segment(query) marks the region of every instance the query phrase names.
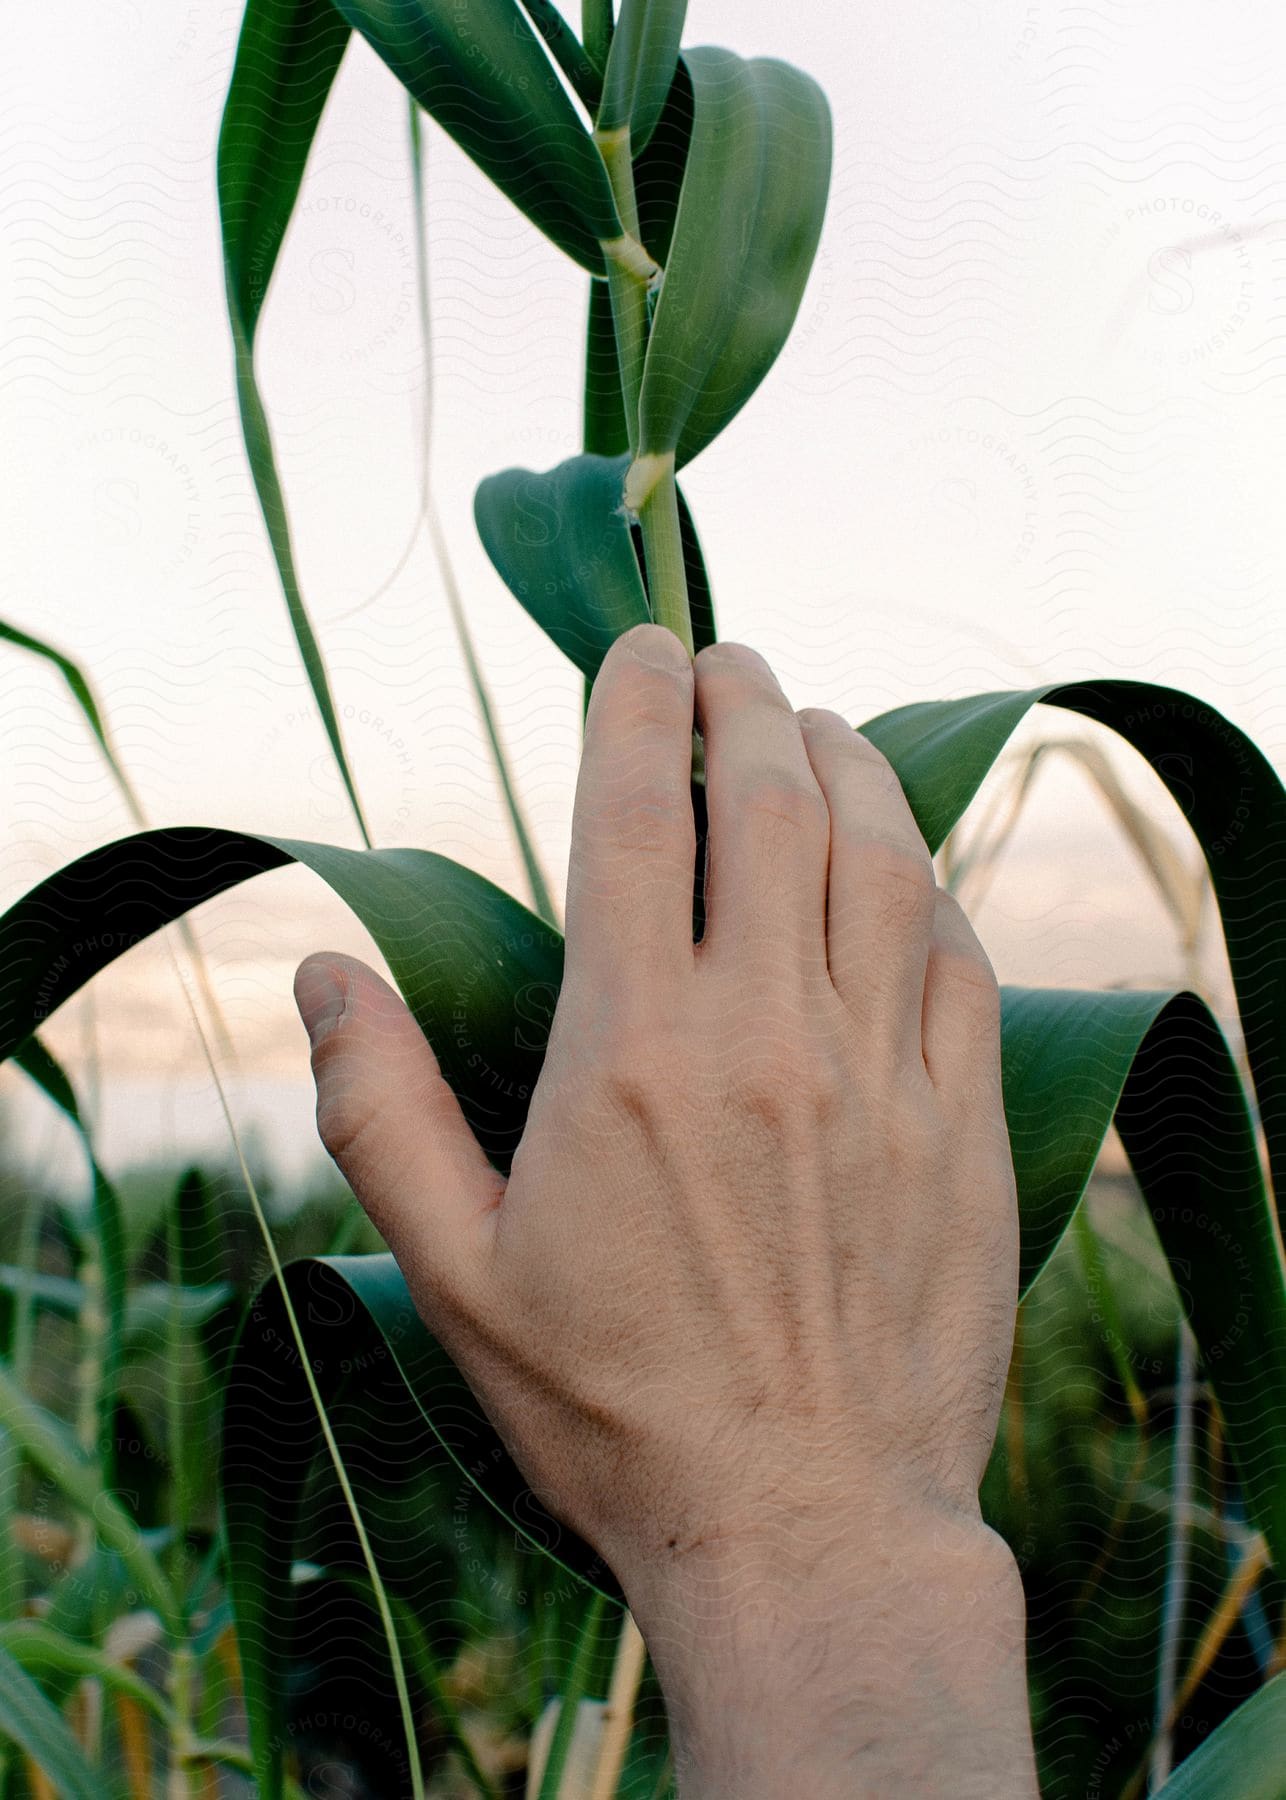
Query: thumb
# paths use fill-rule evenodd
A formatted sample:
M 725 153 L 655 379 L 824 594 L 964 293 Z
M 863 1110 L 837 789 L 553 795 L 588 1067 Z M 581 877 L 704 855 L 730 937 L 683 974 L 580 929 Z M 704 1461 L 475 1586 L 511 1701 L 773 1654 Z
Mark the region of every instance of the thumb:
M 296 972 L 294 998 L 310 1038 L 319 1135 L 367 1214 L 392 1250 L 418 1302 L 455 1292 L 477 1272 L 483 1232 L 504 1190 L 504 1179 L 487 1161 L 413 1016 L 393 989 L 365 964 L 334 952 L 309 956 Z

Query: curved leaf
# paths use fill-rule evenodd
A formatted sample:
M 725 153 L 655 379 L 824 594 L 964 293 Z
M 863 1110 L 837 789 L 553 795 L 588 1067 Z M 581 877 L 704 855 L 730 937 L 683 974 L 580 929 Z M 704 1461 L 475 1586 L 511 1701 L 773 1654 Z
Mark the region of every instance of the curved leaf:
M 101 1800 L 102 1776 L 92 1768 L 64 1719 L 34 1681 L 8 1651 L 0 1647 L 0 1734 L 21 1748 L 48 1779 L 61 1800 Z
M 302 663 L 363 840 L 371 842 L 349 765 L 324 661 L 299 587 L 287 514 L 267 418 L 254 368 L 254 343 L 259 318 L 299 190 L 312 142 L 351 33 L 328 0 L 248 0 L 220 130 L 217 157 L 217 182 L 238 403 L 246 451 Z
M 1182 1765 L 1159 1790 L 1158 1800 L 1282 1800 L 1286 1767 L 1286 1674 L 1279 1674 L 1239 1707 Z
M 298 861 L 326 880 L 371 932 L 485 1149 L 502 1168 L 518 1144 L 513 1112 L 516 1097 L 524 1107 L 539 1070 L 563 963 L 560 934 L 482 877 L 439 855 L 411 849 L 361 851 L 215 829 L 180 827 L 137 834 L 90 853 L 43 882 L 0 919 L 0 1060 L 13 1053 L 41 1021 L 127 949 L 202 903 L 261 873 Z
M 79 1679 L 98 1678 L 111 1688 L 132 1698 L 164 1722 L 170 1715 L 161 1695 L 131 1669 L 95 1646 L 67 1636 L 38 1620 L 24 1619 L 0 1625 L 0 1652 L 7 1655 L 31 1676 L 51 1675 Z
M 1137 750 L 1167 787 L 1188 821 L 1207 861 L 1221 918 L 1253 1083 L 1279 1206 L 1286 1204 L 1286 794 L 1271 765 L 1249 739 L 1217 710 L 1178 690 L 1125 680 L 1102 680 L 980 695 L 953 701 L 917 703 L 879 715 L 860 728 L 893 762 L 929 848 L 936 850 L 971 800 L 1014 729 L 1037 702 L 1062 708 L 1112 728 Z
M 645 582 L 630 523 L 622 507 L 622 488 L 629 457 L 583 455 L 568 459 L 546 474 L 513 468 L 483 479 L 475 493 L 474 512 L 479 535 L 496 570 L 525 610 L 591 682 L 617 636 L 652 618 Z M 679 506 L 696 649 L 715 639 L 713 605 L 703 557 L 690 512 L 680 493 Z
M 604 166 L 541 43 L 515 0 L 348 0 L 334 0 L 339 12 L 368 42 L 402 84 L 490 178 L 555 243 L 594 275 L 604 272 L 600 241 L 618 236 L 621 230 Z
M 6 643 L 46 660 L 58 670 L 85 720 L 136 823 L 143 824 L 143 815 L 136 795 L 113 750 L 105 721 L 86 676 L 71 659 L 52 645 L 0 620 L 0 643 Z
M 595 123 L 598 132 L 628 131 L 635 154 L 645 148 L 660 117 L 675 74 L 688 0 L 622 0 L 604 72 L 602 95 Z
M 454 1365 L 422 1324 L 391 1255 L 299 1260 L 285 1271 L 296 1315 L 306 1331 L 310 1364 L 329 1414 L 343 1418 L 336 1401 L 354 1381 L 360 1382 L 362 1414 L 376 1428 L 395 1427 L 398 1441 L 423 1466 L 442 1450 L 457 1476 L 455 1499 L 447 1498 L 445 1524 L 459 1518 L 459 1491 L 479 1490 L 509 1524 L 575 1575 L 616 1599 L 620 1592 L 609 1570 L 590 1548 L 551 1518 L 530 1493 Z M 303 1509 L 313 1467 L 326 1461 L 315 1409 L 296 1359 L 281 1352 L 289 1338 L 280 1291 L 272 1283 L 262 1291 L 247 1317 L 227 1383 L 220 1483 L 229 1556 L 228 1581 L 236 1618 L 259 1790 L 269 1800 L 279 1794 L 281 1730 L 293 1603 L 292 1566 L 301 1532 L 309 1525 Z M 397 1546 L 409 1587 L 425 1587 L 431 1521 L 425 1520 Z M 388 1509 L 387 1493 L 375 1512 Z
M 582 672 L 592 679 L 616 636 L 651 618 L 646 593 L 621 500 L 627 456 L 580 455 L 565 461 L 546 474 L 513 468 L 483 479 L 475 493 L 474 510 L 478 532 L 496 570 L 525 610 Z
M 777 357 L 792 326 L 819 241 L 829 185 L 831 149 L 830 112 L 820 87 L 799 70 L 770 58 L 745 61 L 730 52 L 709 47 L 685 51 L 683 61 L 693 88 L 693 125 L 675 223 L 647 348 L 639 406 L 639 454 L 663 456 L 673 451 L 680 466 L 712 441 L 750 397 Z

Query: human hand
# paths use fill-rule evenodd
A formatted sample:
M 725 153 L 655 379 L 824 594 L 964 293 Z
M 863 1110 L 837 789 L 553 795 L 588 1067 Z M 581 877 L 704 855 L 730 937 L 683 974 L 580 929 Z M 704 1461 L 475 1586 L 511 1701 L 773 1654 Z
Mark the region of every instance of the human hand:
M 396 1256 L 423 1317 L 460 1366 L 537 1495 L 605 1555 L 620 1579 L 659 1669 L 676 1734 L 683 1796 L 767 1795 L 808 1769 L 811 1793 L 1034 1794 L 1022 1675 L 1022 1598 L 1011 1556 L 981 1522 L 976 1495 L 997 1422 L 1017 1303 L 1017 1213 L 1000 1089 L 997 985 L 961 909 L 936 887 L 931 859 L 891 768 L 834 713 L 794 712 L 761 657 L 728 643 L 689 659 L 668 632 L 642 626 L 614 645 L 594 686 L 576 801 L 568 892 L 566 968 L 545 1062 L 507 1184 L 486 1162 L 412 1017 L 384 982 L 349 958 L 309 957 L 295 989 L 312 1040 L 321 1136 Z M 705 747 L 709 827 L 705 937 L 691 943 L 695 840 L 689 785 L 694 702 Z M 826 1724 L 808 1762 L 788 1726 L 804 1694 Z

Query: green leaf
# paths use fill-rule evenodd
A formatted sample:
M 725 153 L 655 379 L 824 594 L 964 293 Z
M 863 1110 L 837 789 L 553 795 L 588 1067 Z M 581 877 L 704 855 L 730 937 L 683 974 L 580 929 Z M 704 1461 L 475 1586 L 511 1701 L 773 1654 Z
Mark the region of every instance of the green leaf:
M 483 479 L 476 491 L 474 509 L 478 533 L 496 570 L 525 610 L 591 682 L 615 638 L 652 617 L 633 532 L 621 502 L 628 455 L 610 458 L 584 455 L 568 459 L 546 474 L 513 468 Z M 696 648 L 715 639 L 713 605 L 701 550 L 689 509 L 680 493 L 679 508 Z
M 97 1647 L 71 1638 L 39 1621 L 24 1620 L 0 1625 L 0 1655 L 7 1655 L 31 1677 L 52 1675 L 82 1679 L 88 1677 L 100 1679 L 111 1688 L 136 1700 L 161 1720 L 168 1720 L 169 1713 L 164 1701 L 158 1692 L 129 1668 L 113 1660 Z
M 680 466 L 712 441 L 747 401 L 778 356 L 794 321 L 818 244 L 829 184 L 831 145 L 829 108 L 819 87 L 801 71 L 770 58 L 747 61 L 719 48 L 687 50 L 682 57 L 693 88 L 693 123 L 678 210 L 648 344 L 639 405 L 640 455 L 675 454 Z
M 135 1586 L 140 1600 L 155 1610 L 169 1631 L 178 1628 L 178 1610 L 173 1593 L 140 1530 L 109 1488 L 103 1486 L 97 1470 L 84 1459 L 63 1424 L 21 1390 L 6 1367 L 0 1363 L 0 1428 L 7 1432 L 31 1463 L 52 1481 L 83 1516 L 93 1522 L 103 1545 L 117 1552 Z
M 586 350 L 582 415 L 584 448 L 587 453 L 612 458 L 628 450 L 628 439 L 616 346 L 610 290 L 606 282 L 590 279 L 586 331 Z
M 1007 994 L 1004 1015 L 1005 1094 L 1022 1206 L 1024 1274 L 1029 1281 L 1071 1217 L 1114 1109 L 1220 1397 L 1251 1513 L 1286 1561 L 1283 1415 L 1286 1283 L 1240 1085 L 1216 1025 L 1194 997 L 1125 994 Z M 0 1054 L 128 944 L 236 882 L 297 857 L 329 881 L 372 930 L 486 1149 L 502 1168 L 519 1139 L 561 975 L 561 940 L 508 897 L 445 859 L 417 851 L 357 852 L 183 827 L 145 834 L 93 853 L 45 882 L 0 921 Z M 1283 793 L 1269 765 L 1227 720 L 1184 695 L 1122 681 L 904 708 L 865 727 L 897 765 L 925 835 L 936 844 L 964 807 L 1017 722 L 1037 699 L 1072 708 L 1126 732 L 1176 793 L 1211 860 L 1269 1142 L 1280 1146 L 1280 1058 L 1286 956 Z M 396 1370 L 481 1490 L 532 1535 L 521 1483 L 441 1352 L 414 1334 L 413 1310 L 391 1262 L 373 1257 L 342 1264 L 342 1282 L 378 1340 L 369 1369 Z M 569 1568 L 593 1556 L 561 1533 L 556 1552 Z M 261 1433 L 272 1413 L 262 1366 L 255 1367 Z M 318 1306 L 300 1309 L 307 1332 L 319 1331 Z M 250 1461 L 262 1486 L 263 1452 Z
M 622 0 L 604 73 L 602 97 L 595 123 L 598 132 L 629 131 L 632 150 L 637 154 L 646 146 L 661 115 L 674 78 L 688 0 Z
M 551 239 L 592 274 L 604 273 L 600 243 L 621 233 L 604 165 L 531 24 L 515 1 L 511 0 L 335 0 L 339 12 L 368 42 L 402 84 L 510 199 Z
M 194 1286 L 158 1281 L 137 1284 L 129 1292 L 126 1311 L 125 1332 L 127 1345 L 152 1350 L 162 1345 L 171 1326 L 175 1324 L 184 1332 L 194 1331 L 214 1317 L 234 1296 L 235 1291 L 229 1282 Z
M 422 516 L 436 554 L 449 609 L 491 751 L 493 763 L 530 888 L 533 905 L 542 918 L 557 924 L 557 911 L 517 791 L 496 716 L 450 559 L 434 502 L 429 467 L 431 406 L 425 405 L 421 438 L 421 478 Z M 420 109 L 413 99 L 407 105 L 413 182 L 416 253 L 416 289 L 422 348 L 427 362 L 431 352 L 427 225 Z
M 1002 1041 L 1005 1105 L 1020 1204 L 1022 1292 L 1027 1291 L 1063 1235 L 1088 1181 L 1108 1126 L 1114 1118 L 1218 1395 L 1249 1511 L 1280 1561 L 1286 1561 L 1286 1484 L 1282 1477 L 1286 1427 L 1286 1288 L 1274 1222 L 1249 1112 L 1232 1054 L 1207 1007 L 1193 994 L 1004 989 Z
M 358 1382 L 365 1437 L 391 1429 L 422 1465 L 442 1451 L 457 1474 L 456 1495 L 446 1509 L 446 1524 L 459 1515 L 459 1492 L 477 1489 L 520 1535 L 614 1600 L 621 1594 L 609 1570 L 588 1546 L 553 1520 L 534 1499 L 454 1365 L 422 1324 L 391 1255 L 299 1260 L 285 1271 L 295 1313 L 306 1333 L 309 1363 L 328 1414 L 343 1419 L 337 1399 Z M 278 1796 L 287 1663 L 285 1655 L 293 1603 L 292 1575 L 313 1467 L 327 1464 L 318 1419 L 296 1358 L 280 1354 L 289 1334 L 281 1292 L 270 1283 L 248 1313 L 227 1383 L 220 1482 L 228 1553 L 228 1582 L 237 1622 L 259 1791 L 268 1800 Z M 430 1517 L 406 1531 L 407 1583 L 423 1586 Z
M 64 1719 L 10 1652 L 0 1647 L 0 1737 L 8 1737 L 45 1774 L 62 1800 L 101 1800 L 104 1778 L 89 1763 Z
M 363 841 L 371 841 L 344 746 L 325 663 L 299 586 L 287 513 L 266 413 L 253 364 L 256 330 L 316 130 L 350 36 L 350 28 L 326 0 L 247 0 L 218 142 L 217 181 L 238 403 L 247 455 L 301 660 Z
M 0 643 L 7 643 L 50 662 L 60 673 L 92 733 L 135 822 L 142 825 L 143 816 L 136 794 L 116 756 L 109 737 L 105 720 L 86 676 L 70 658 L 49 644 L 0 620 Z
M 1260 1119 L 1265 1132 L 1275 1193 L 1286 1198 L 1286 794 L 1272 767 L 1250 740 L 1216 709 L 1178 690 L 1125 680 L 1103 680 L 911 705 L 882 714 L 860 728 L 893 762 L 929 847 L 936 850 L 969 803 L 1011 734 L 1036 703 L 1057 706 L 1111 728 L 1132 745 L 1164 783 L 1187 820 L 1207 861 L 1222 923 Z
M 525 1105 L 539 1069 L 561 971 L 562 943 L 558 933 L 482 877 L 430 852 L 407 849 L 360 851 L 214 829 L 182 827 L 140 833 L 94 851 L 43 882 L 0 919 L 0 1060 L 16 1051 L 35 1026 L 128 948 L 200 904 L 261 873 L 298 860 L 328 882 L 372 933 L 484 1147 L 503 1168 L 516 1147 L 514 1095 Z M 494 1071 L 503 1067 L 513 1091 L 498 1092 Z
M 1159 1790 L 1158 1800 L 1281 1800 L 1286 1762 L 1286 1674 L 1279 1674 L 1245 1702 L 1191 1755 Z
M 116 1458 L 114 1415 L 124 1354 L 126 1295 L 128 1276 L 123 1216 L 120 1198 L 98 1161 L 92 1138 L 81 1112 L 69 1078 L 42 1042 L 34 1036 L 15 1049 L 15 1061 L 72 1123 L 82 1144 L 90 1172 L 90 1229 L 82 1233 L 100 1279 L 104 1320 L 101 1345 L 97 1349 L 97 1381 L 96 1414 L 99 1454 L 104 1482 L 112 1485 Z
M 522 0 L 523 7 L 576 94 L 588 111 L 592 112 L 598 104 L 602 87 L 601 72 L 580 42 L 553 0 Z
M 546 474 L 513 468 L 483 479 L 475 493 L 474 512 L 479 535 L 498 573 L 526 611 L 583 673 L 592 678 L 616 636 L 650 619 L 647 596 L 621 501 L 627 458 L 584 455 L 568 459 Z

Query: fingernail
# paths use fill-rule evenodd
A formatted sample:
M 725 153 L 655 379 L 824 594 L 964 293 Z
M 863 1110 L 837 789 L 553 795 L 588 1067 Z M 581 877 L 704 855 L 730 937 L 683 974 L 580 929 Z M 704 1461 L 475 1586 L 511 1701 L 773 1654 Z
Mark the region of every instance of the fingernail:
M 338 1024 L 344 1013 L 346 1002 L 346 990 L 331 964 L 323 957 L 316 956 L 306 959 L 297 972 L 294 985 L 294 998 L 303 1023 L 314 1046 Z
M 653 668 L 676 671 L 690 665 L 688 655 L 680 639 L 665 627 L 653 625 L 636 626 L 629 634 L 628 647 L 636 659 Z

